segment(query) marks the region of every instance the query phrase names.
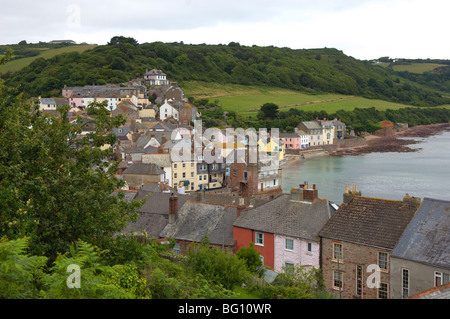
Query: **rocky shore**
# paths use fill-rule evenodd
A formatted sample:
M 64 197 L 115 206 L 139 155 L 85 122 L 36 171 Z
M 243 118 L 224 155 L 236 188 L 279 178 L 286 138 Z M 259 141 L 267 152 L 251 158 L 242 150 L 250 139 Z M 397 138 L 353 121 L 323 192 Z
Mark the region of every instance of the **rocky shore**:
M 410 139 L 404 139 L 408 137 L 426 137 L 446 131 L 450 131 L 450 123 L 445 123 L 443 124 L 438 124 L 415 126 L 396 133 L 390 136 L 380 136 L 370 135 L 365 137 L 367 144 L 364 146 L 342 149 L 333 152 L 329 152 L 329 156 L 359 155 L 375 152 L 413 152 L 417 149 L 410 149 L 407 145 L 415 144 L 420 142 Z

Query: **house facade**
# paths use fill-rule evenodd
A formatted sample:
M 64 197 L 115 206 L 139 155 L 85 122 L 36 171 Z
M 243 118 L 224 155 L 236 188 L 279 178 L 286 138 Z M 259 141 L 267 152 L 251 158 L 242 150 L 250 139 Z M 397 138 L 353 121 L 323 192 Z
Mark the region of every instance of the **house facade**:
M 318 198 L 318 190 L 307 185 L 300 185 L 300 187 L 292 189 L 290 194 L 281 194 L 274 199 L 252 209 L 243 210 L 234 224 L 234 237 L 236 241 L 236 249 L 249 246 L 250 242 L 254 243 L 254 247 L 258 250 L 264 265 L 277 272 L 283 272 L 287 269 L 295 266 L 320 268 L 320 246 L 318 234 L 320 230 L 332 215 L 334 211 L 327 200 Z
M 152 85 L 169 85 L 169 81 L 166 78 L 166 74 L 164 73 L 160 70 L 153 69 L 149 71 L 147 70 L 145 74 L 144 75 L 144 80 L 147 84 Z
M 430 198 L 424 198 L 423 202 L 412 220 L 409 224 L 396 246 L 393 250 L 391 256 L 391 283 L 390 290 L 391 298 L 406 298 L 426 290 L 446 284 L 450 282 L 450 237 L 448 232 L 450 225 L 450 201 L 439 200 Z
M 178 108 L 173 105 L 171 105 L 166 99 L 164 103 L 164 104 L 161 105 L 159 112 L 159 119 L 162 121 L 166 120 L 167 118 L 172 117 L 176 120 L 178 121 L 179 119 L 179 113 Z
M 332 291 L 337 298 L 350 299 L 356 298 L 381 299 L 391 299 L 390 289 L 391 273 L 390 260 L 392 251 L 420 205 L 420 199 L 406 195 L 403 200 L 387 200 L 360 196 L 346 192 L 344 196 L 344 202 L 321 230 L 319 234 L 321 241 L 321 267 L 326 287 Z

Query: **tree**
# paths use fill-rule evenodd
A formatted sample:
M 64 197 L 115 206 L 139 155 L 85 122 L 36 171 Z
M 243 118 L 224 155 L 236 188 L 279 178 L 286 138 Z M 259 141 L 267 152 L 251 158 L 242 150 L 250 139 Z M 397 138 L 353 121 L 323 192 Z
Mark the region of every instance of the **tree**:
M 277 118 L 278 114 L 278 105 L 277 105 L 273 103 L 264 103 L 266 104 L 262 105 L 260 111 L 262 113 L 258 113 L 258 118 L 263 117 L 263 119 L 273 119 Z
M 244 260 L 246 264 L 247 268 L 250 272 L 254 272 L 258 269 L 257 268 L 262 266 L 262 263 L 259 252 L 254 248 L 254 245 L 252 241 L 249 246 L 250 247 L 242 247 L 238 250 L 236 254 L 238 258 Z
M 139 44 L 137 40 L 131 37 L 117 36 L 115 36 L 111 38 L 111 39 L 108 43 L 108 45 L 114 45 L 126 43 L 131 43 L 129 44 L 137 45 Z
M 80 116 L 73 122 L 67 121 L 69 106 L 58 108 L 59 115 L 55 116 L 46 116 L 39 111 L 38 104 L 34 105 L 24 102 L 21 95 L 14 89 L 6 88 L 0 81 L 0 212 L 0 237 L 7 236 L 10 240 L 27 236 L 31 239 L 31 252 L 48 257 L 50 262 L 54 261 L 58 253 L 67 251 L 71 244 L 80 239 L 102 246 L 111 239 L 112 235 L 121 230 L 136 217 L 136 210 L 143 202 L 125 202 L 122 196 L 112 196 L 113 192 L 123 186 L 123 182 L 115 177 L 118 163 L 110 146 L 114 144 L 117 137 L 110 130 L 125 123 L 124 117 L 111 117 L 105 112 L 100 112 L 92 121 Z M 86 124 L 92 126 L 93 130 L 84 136 L 79 135 Z M 106 106 L 97 103 L 96 105 L 100 110 Z

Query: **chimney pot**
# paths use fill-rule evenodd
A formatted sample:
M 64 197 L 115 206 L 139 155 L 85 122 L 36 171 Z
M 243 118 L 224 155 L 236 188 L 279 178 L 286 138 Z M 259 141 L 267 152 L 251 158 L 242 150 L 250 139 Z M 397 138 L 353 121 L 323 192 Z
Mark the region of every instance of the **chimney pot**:
M 169 199 L 169 224 L 173 224 L 176 221 L 178 213 L 178 196 L 172 194 Z

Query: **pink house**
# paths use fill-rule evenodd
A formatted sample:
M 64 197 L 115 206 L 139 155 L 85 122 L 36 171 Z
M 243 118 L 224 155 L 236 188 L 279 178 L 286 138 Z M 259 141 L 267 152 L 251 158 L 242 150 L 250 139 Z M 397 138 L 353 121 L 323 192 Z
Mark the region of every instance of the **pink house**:
M 306 142 L 304 137 L 297 133 L 279 133 L 279 137 L 284 143 L 286 149 L 296 149 L 294 150 L 306 148 L 307 143 Z
M 72 97 L 68 97 L 69 102 L 70 106 L 74 107 L 83 108 L 83 98 L 81 97 L 74 96 Z
M 236 249 L 243 245 L 248 246 L 248 241 L 253 241 L 260 254 L 264 264 L 276 272 L 282 272 L 290 267 L 299 266 L 320 268 L 320 243 L 318 233 L 336 210 L 327 199 L 318 198 L 318 191 L 314 185 L 312 189 L 307 185 L 299 185 L 298 189 L 293 187 L 290 194 L 283 194 L 268 202 L 251 209 L 246 209 L 242 211 L 233 226 L 236 243 Z

